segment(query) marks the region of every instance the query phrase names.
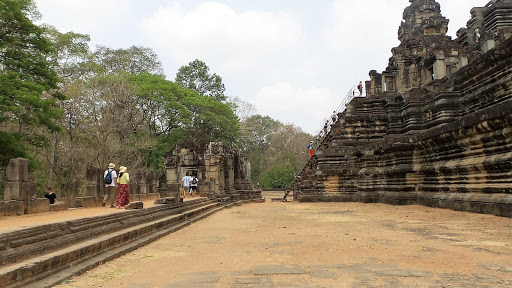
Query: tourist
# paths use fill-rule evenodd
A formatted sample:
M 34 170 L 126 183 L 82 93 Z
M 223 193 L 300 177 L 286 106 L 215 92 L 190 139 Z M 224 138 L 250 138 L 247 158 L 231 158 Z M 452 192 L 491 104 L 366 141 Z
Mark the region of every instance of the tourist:
M 312 157 L 314 153 L 313 146 L 313 141 L 309 141 L 311 142 L 307 145 L 307 149 L 309 150 L 309 157 Z
M 52 191 L 50 187 L 46 187 L 45 189 L 45 193 L 46 193 L 44 197 L 48 199 L 49 199 L 50 205 L 55 203 L 55 200 L 57 197 Z
M 481 39 L 480 29 L 478 28 L 476 28 L 474 32 L 475 34 L 475 39 L 476 43 L 479 43 L 480 37 Z
M 120 173 L 118 178 L 117 179 L 117 183 L 119 184 L 117 204 L 117 208 L 120 209 L 125 207 L 129 202 L 129 187 L 128 183 L 130 182 L 129 175 L 126 171 L 128 167 L 122 166 L 121 166 L 119 170 Z
M 193 196 L 194 194 L 198 194 L 197 190 L 198 186 L 198 179 L 195 174 L 191 179 L 190 184 L 190 195 Z
M 288 194 L 289 196 L 290 190 L 286 190 L 286 191 L 283 197 L 282 202 L 287 202 L 288 201 L 287 198 Z
M 362 81 L 360 81 L 357 87 L 358 91 L 359 89 L 360 95 L 361 97 L 363 93 L 363 85 Z
M 337 120 L 337 116 L 336 111 L 333 111 L 333 114 L 331 116 L 332 123 L 335 123 Z
M 324 130 L 324 135 L 326 135 L 328 131 L 329 124 L 328 121 L 330 120 L 326 120 L 325 124 L 324 122 L 323 132 Z
M 111 163 L 109 163 L 107 170 L 105 170 L 104 174 L 105 190 L 105 194 L 103 199 L 102 206 L 105 207 L 106 200 L 110 197 L 110 208 L 115 208 L 114 204 L 116 196 L 116 191 L 117 183 L 116 178 L 117 180 L 117 172 L 113 169 L 115 168 L 115 164 Z
M 190 184 L 191 176 L 190 178 L 188 171 L 185 176 L 182 178 L 183 188 L 184 198 L 188 197 L 188 195 L 190 192 Z

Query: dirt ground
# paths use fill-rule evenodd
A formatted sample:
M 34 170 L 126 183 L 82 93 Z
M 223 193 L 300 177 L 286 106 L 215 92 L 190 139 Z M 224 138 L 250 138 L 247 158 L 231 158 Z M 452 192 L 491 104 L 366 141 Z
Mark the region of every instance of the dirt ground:
M 479 214 L 437 209 L 420 206 L 391 206 L 382 204 L 270 202 L 268 198 L 265 203 L 248 204 L 223 210 L 159 240 L 57 286 L 61 288 L 96 287 L 135 287 L 139 288 L 202 287 L 377 287 L 512 287 L 512 219 Z

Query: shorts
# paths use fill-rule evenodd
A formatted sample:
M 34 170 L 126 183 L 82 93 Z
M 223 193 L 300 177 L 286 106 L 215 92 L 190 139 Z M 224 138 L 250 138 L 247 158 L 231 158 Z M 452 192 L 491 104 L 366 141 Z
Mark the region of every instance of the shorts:
M 191 186 L 192 191 L 197 191 L 197 186 Z

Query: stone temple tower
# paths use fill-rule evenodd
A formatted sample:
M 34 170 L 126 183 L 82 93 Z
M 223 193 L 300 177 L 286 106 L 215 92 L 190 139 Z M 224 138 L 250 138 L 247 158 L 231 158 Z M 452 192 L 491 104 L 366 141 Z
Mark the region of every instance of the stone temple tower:
M 399 46 L 392 49 L 392 55 L 384 72 L 370 71 L 370 80 L 365 83 L 366 97 L 355 97 L 348 102 L 329 132 L 318 138 L 315 153 L 296 176 L 294 186 L 294 199 L 301 201 L 342 201 L 379 202 L 393 204 L 417 204 L 512 217 L 512 0 L 491 0 L 483 7 L 474 7 L 466 28 L 460 29 L 455 40 L 446 35 L 449 21 L 441 14 L 440 4 L 433 0 L 410 0 L 398 29 Z
M 402 93 L 437 79 L 450 76 L 467 63 L 467 58 L 462 47 L 447 35 L 449 20 L 442 16 L 439 3 L 433 0 L 410 0 L 411 5 L 404 10 L 403 19 L 398 31 L 398 37 L 401 43 L 398 47 L 392 48 L 392 56 L 386 69 L 382 75 L 376 75 L 375 70 L 370 73 L 372 81 L 373 93 L 392 91 Z

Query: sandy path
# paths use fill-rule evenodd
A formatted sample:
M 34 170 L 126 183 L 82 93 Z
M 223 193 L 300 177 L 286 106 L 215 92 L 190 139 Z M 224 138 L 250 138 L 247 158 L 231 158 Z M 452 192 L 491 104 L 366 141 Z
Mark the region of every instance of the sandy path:
M 264 203 L 249 204 L 224 210 L 131 253 L 99 267 L 58 287 L 135 287 L 139 288 L 198 287 L 218 288 L 226 287 L 401 287 L 512 287 L 512 219 L 479 214 L 437 209 L 420 206 L 390 206 L 382 204 L 342 203 L 281 203 L 268 201 Z

